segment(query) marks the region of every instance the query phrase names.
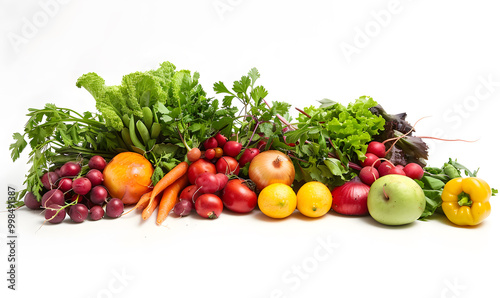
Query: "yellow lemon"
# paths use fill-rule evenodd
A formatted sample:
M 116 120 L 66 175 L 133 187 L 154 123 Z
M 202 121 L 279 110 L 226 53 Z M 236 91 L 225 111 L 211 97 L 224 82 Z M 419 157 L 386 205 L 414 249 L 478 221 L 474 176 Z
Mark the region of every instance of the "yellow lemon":
M 258 205 L 261 211 L 266 215 L 273 218 L 284 218 L 292 214 L 296 208 L 297 204 L 297 198 L 295 193 L 291 187 L 285 184 L 281 183 L 274 183 L 264 188 L 259 195 L 258 200 Z
M 297 194 L 297 209 L 304 215 L 310 217 L 318 217 L 322 216 L 327 213 L 330 209 L 332 205 L 332 196 L 330 191 L 327 186 L 320 182 L 313 181 L 305 184 L 300 188 Z

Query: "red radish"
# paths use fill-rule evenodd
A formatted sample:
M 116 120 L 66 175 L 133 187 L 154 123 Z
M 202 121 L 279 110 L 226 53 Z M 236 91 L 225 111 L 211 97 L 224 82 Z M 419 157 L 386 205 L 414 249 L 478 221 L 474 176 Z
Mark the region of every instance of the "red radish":
M 206 150 L 216 148 L 218 145 L 217 140 L 213 137 L 211 137 L 204 141 L 203 145 Z
M 101 186 L 94 186 L 90 192 L 90 199 L 94 204 L 99 205 L 103 204 L 108 196 L 108 193 L 105 187 Z
M 30 209 L 35 210 L 40 209 L 41 205 L 41 203 L 37 200 L 35 195 L 31 192 L 27 192 L 27 193 L 24 199 L 25 206 L 29 208 Z
M 373 165 L 376 169 L 380 165 L 381 161 L 380 163 L 379 157 L 372 153 L 366 153 L 365 155 L 366 157 L 364 161 L 360 162 L 363 167 L 371 166 Z
M 196 211 L 200 216 L 204 218 L 215 219 L 219 217 L 222 212 L 223 208 L 223 204 L 221 199 L 217 196 L 213 194 L 203 194 L 196 200 L 195 207 Z
M 187 200 L 193 202 L 195 202 L 198 197 L 202 194 L 199 190 L 199 187 L 196 185 L 190 185 L 185 188 L 182 191 L 179 197 L 180 200 Z
M 238 175 L 239 173 L 240 167 L 237 161 L 233 157 L 227 156 L 223 156 L 217 161 L 216 166 L 217 173 L 222 173 L 226 175 L 235 174 L 233 175 Z
M 199 159 L 199 160 L 191 164 L 188 169 L 188 177 L 190 184 L 195 184 L 195 181 L 198 176 L 199 175 L 203 173 L 208 172 L 213 174 L 217 173 L 215 165 L 204 159 Z
M 369 153 L 371 153 L 375 155 L 380 158 L 381 158 L 385 157 L 386 153 L 385 145 L 382 143 L 375 141 L 373 141 L 368 144 L 367 151 Z
M 260 140 L 257 144 L 256 148 L 260 151 L 262 151 L 266 148 L 267 142 L 264 140 Z
M 45 219 L 49 222 L 55 224 L 62 222 L 65 218 L 66 217 L 66 213 L 62 206 L 60 205 L 54 204 L 50 204 L 45 210 Z
M 91 182 L 92 187 L 94 187 L 102 184 L 104 180 L 103 177 L 103 175 L 101 171 L 96 169 L 91 169 L 86 175 L 85 177 Z
M 44 209 L 53 204 L 60 205 L 62 205 L 61 206 L 65 204 L 64 195 L 61 190 L 56 189 L 52 189 L 45 193 L 42 197 L 41 201 L 41 205 Z
M 79 203 L 83 201 L 84 197 L 84 196 L 76 194 L 74 194 L 66 201 L 69 201 L 69 203 L 73 203 L 73 202 L 77 201 L 77 203 Z
M 218 132 L 215 136 L 216 141 L 217 139 L 218 147 L 223 148 L 227 141 L 227 138 Z
M 57 177 L 61 177 L 60 170 L 60 168 L 57 168 L 53 171 L 59 176 Z
M 209 193 L 213 194 L 215 192 L 219 189 L 219 182 L 215 175 L 216 174 L 208 173 L 201 173 L 196 179 L 195 184 L 200 188 L 200 192 L 203 193 Z
M 61 190 L 64 194 L 72 189 L 72 183 L 73 181 L 69 178 L 63 178 L 59 181 L 58 186 L 59 190 Z
M 80 223 L 87 219 L 89 211 L 85 205 L 81 204 L 77 204 L 70 207 L 68 215 L 70 216 L 71 220 L 77 223 Z
M 189 215 L 194 206 L 193 205 L 192 201 L 188 200 L 181 200 L 175 204 L 173 209 L 174 213 L 175 214 L 181 217 Z
M 375 167 L 367 166 L 368 167 L 364 167 L 360 172 L 359 176 L 362 182 L 370 186 L 379 178 L 379 173 Z
M 389 174 L 401 175 L 406 176 L 406 175 L 405 171 L 404 171 L 402 166 L 396 166 L 394 167 L 389 170 Z
M 211 160 L 215 158 L 215 153 L 216 155 L 215 149 L 207 149 L 205 152 L 205 158 L 209 160 Z
M 41 181 L 44 187 L 48 190 L 52 189 L 57 188 L 57 181 L 59 178 L 59 176 L 54 172 L 47 172 L 42 176 Z
M 228 141 L 224 146 L 223 148 L 224 154 L 232 157 L 236 157 L 241 151 L 242 147 L 242 144 L 238 142 L 234 141 Z
M 72 186 L 73 190 L 76 194 L 85 195 L 91 190 L 92 186 L 92 185 L 89 179 L 84 177 L 81 177 L 74 180 Z
M 104 210 L 101 206 L 97 205 L 92 207 L 91 207 L 88 216 L 89 214 L 89 218 L 94 221 L 99 220 L 104 216 Z
M 81 169 L 81 166 L 78 164 L 74 162 L 66 162 L 60 169 L 60 173 L 61 177 L 72 177 L 76 176 L 80 173 Z
M 423 168 L 419 165 L 415 163 L 409 163 L 403 169 L 407 177 L 408 176 L 410 178 L 419 180 L 423 177 L 424 173 L 424 172 Z
M 106 205 L 106 215 L 109 217 L 113 218 L 117 218 L 121 216 L 124 210 L 124 206 L 123 201 L 117 198 L 112 198 Z
M 394 167 L 390 162 L 382 162 L 380 166 L 377 169 L 379 173 L 380 177 L 387 175 L 388 175 L 390 170 Z
M 76 198 L 76 196 L 79 196 L 78 203 L 80 203 L 80 202 L 85 205 L 86 205 L 89 210 L 95 206 L 102 206 L 98 204 L 94 204 L 91 200 L 83 196 L 77 195 L 76 194 L 74 198 Z M 73 198 L 72 200 L 74 200 Z
M 201 153 L 200 149 L 196 148 L 192 148 L 192 149 L 188 151 L 187 156 L 188 161 L 193 162 L 194 162 L 201 158 Z
M 219 187 L 218 189 L 219 191 L 223 189 L 225 189 L 224 188 L 228 182 L 228 177 L 224 174 L 222 173 L 218 173 L 215 175 L 219 183 Z
M 284 142 L 289 146 L 293 147 L 297 145 L 294 143 L 290 143 L 286 142 L 286 138 L 285 133 L 292 130 L 293 129 L 289 126 L 286 126 L 283 130 L 282 128 L 283 138 Z
M 244 167 L 247 163 L 251 162 L 251 161 L 256 155 L 260 153 L 260 150 L 256 148 L 247 148 L 240 157 L 239 162 L 240 167 Z
M 89 168 L 98 170 L 102 172 L 106 166 L 107 164 L 106 160 L 102 157 L 98 155 L 94 155 L 96 156 L 91 157 L 88 163 Z

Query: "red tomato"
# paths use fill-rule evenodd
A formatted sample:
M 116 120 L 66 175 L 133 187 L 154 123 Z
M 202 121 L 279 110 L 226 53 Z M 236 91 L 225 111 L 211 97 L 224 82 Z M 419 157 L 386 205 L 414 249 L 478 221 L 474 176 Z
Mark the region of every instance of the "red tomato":
M 257 196 L 255 192 L 250 189 L 242 179 L 234 179 L 229 181 L 223 191 L 222 196 L 222 200 L 225 207 L 232 211 L 239 213 L 247 213 L 253 210 L 257 204 Z
M 215 174 L 217 173 L 215 165 L 203 159 L 200 159 L 190 165 L 188 169 L 188 177 L 190 184 L 195 184 L 196 178 L 201 174 L 206 172 L 210 173 Z
M 216 166 L 217 173 L 222 173 L 226 175 L 232 174 L 237 175 L 239 174 L 240 167 L 238 162 L 235 158 L 228 156 L 222 156 L 217 162 L 215 166 Z
M 204 218 L 215 219 L 219 217 L 222 212 L 223 208 L 223 204 L 220 198 L 213 194 L 203 194 L 196 200 L 195 205 L 195 210 L 200 216 Z

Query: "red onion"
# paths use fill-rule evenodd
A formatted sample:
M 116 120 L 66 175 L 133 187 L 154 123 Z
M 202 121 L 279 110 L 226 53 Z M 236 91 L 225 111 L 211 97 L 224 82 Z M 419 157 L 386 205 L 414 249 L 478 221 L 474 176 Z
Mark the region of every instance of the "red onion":
M 332 209 L 338 213 L 349 215 L 364 215 L 368 214 L 367 199 L 370 187 L 362 182 L 359 177 L 354 177 L 351 181 L 347 182 L 341 186 L 335 188 L 332 192 Z

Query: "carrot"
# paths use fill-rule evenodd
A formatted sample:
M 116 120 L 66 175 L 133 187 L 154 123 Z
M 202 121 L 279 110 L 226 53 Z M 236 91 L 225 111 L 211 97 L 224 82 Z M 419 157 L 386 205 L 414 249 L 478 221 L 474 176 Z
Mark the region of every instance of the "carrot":
M 150 194 L 151 196 L 152 191 L 151 191 L 143 194 L 140 199 L 132 209 L 123 214 L 124 215 L 125 215 L 131 212 L 136 209 L 140 209 L 141 210 L 145 208 L 150 199 Z
M 161 195 L 157 195 L 153 200 L 151 205 L 149 205 L 143 210 L 142 215 L 143 220 L 147 220 L 158 206 L 162 197 Z
M 168 215 L 173 208 L 177 201 L 179 194 L 188 184 L 188 177 L 187 174 L 185 174 L 164 190 L 160 204 L 156 221 L 157 225 L 161 225 Z
M 164 190 L 185 174 L 187 173 L 188 167 L 188 163 L 186 162 L 182 162 L 177 165 L 164 176 L 154 187 L 152 191 L 148 206 L 148 209 L 152 203 L 154 198 L 162 191 Z

